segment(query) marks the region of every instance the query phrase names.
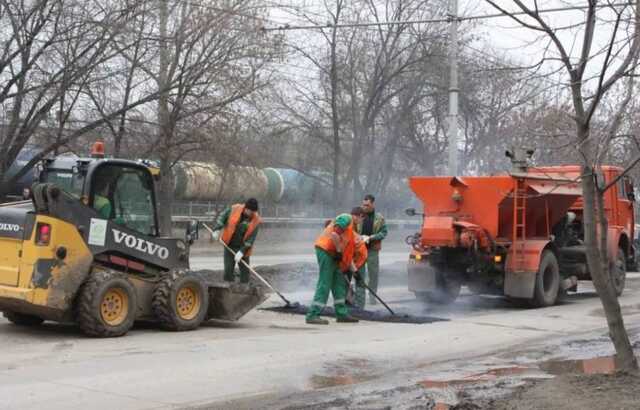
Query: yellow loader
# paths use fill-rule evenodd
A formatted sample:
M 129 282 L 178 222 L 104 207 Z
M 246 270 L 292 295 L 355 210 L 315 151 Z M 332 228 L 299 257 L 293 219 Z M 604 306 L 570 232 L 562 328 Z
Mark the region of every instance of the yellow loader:
M 99 152 L 87 158 L 61 157 L 43 160 L 37 167 L 37 183 L 32 186 L 32 200 L 0 205 L 0 309 L 8 320 L 17 325 L 38 325 L 45 320 L 76 322 L 87 335 L 101 337 L 123 336 L 137 320 L 159 322 L 165 329 L 182 331 L 194 329 L 207 319 L 237 320 L 269 297 L 265 288 L 249 285 L 214 281 L 209 277 L 189 269 L 189 248 L 199 231 L 195 221 L 189 224 L 185 239 L 164 237 L 159 233 L 155 189 L 158 171 L 144 163 L 117 159 L 105 159 Z

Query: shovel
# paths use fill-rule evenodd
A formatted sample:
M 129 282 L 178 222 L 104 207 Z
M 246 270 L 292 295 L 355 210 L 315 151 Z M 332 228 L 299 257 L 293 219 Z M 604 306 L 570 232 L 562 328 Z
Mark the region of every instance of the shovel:
M 374 295 L 377 300 L 380 301 L 383 306 L 394 316 L 396 315 L 392 309 L 373 291 L 371 289 L 367 284 L 362 281 L 362 285 L 373 295 Z M 347 275 L 343 273 L 344 278 L 347 282 L 348 286 L 350 285 L 350 281 L 348 279 Z

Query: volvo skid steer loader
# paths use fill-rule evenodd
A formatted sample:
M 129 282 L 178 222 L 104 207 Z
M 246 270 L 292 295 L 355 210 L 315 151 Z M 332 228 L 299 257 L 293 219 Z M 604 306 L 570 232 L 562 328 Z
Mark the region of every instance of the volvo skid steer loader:
M 0 309 L 11 322 L 20 325 L 37 325 L 46 320 L 77 323 L 87 335 L 102 337 L 123 336 L 137 320 L 153 321 L 170 330 L 192 330 L 208 319 L 236 320 L 269 297 L 262 287 L 213 281 L 210 277 L 189 270 L 189 246 L 197 234 L 197 224 L 191 223 L 185 239 L 162 237 L 159 232 L 154 186 L 158 170 L 139 162 L 104 158 L 99 153 L 89 158 L 62 157 L 44 160 L 37 168 L 37 182 L 32 189 L 32 200 L 0 205 Z

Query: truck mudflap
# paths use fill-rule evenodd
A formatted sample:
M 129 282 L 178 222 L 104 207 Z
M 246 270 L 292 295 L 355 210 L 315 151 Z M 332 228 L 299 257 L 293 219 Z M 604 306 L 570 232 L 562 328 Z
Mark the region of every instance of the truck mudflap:
M 253 309 L 267 300 L 270 294 L 267 288 L 248 284 L 239 284 L 223 282 L 209 283 L 209 307 L 207 319 L 212 319 L 230 321 L 236 321 Z
M 425 259 L 418 260 L 411 258 L 407 266 L 408 272 L 408 290 L 412 292 L 425 292 L 437 289 L 437 276 L 436 271 L 432 265 Z
M 549 239 L 528 239 L 528 240 L 517 244 L 519 255 L 521 259 L 520 261 L 514 259 L 513 252 L 510 251 L 507 255 L 506 263 L 504 289 L 504 295 L 512 297 L 529 299 L 534 296 L 535 283 L 538 272 L 543 251 L 549 247 L 550 243 Z

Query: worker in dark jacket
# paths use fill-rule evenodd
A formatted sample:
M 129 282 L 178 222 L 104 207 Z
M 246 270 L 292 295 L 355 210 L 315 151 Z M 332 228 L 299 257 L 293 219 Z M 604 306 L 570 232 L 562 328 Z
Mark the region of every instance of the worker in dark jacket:
M 361 206 L 365 213 L 361 224 L 357 224 L 357 232 L 362 236 L 362 240 L 367 244 L 368 255 L 366 265 L 366 271 L 362 268 L 359 276 L 369 276 L 363 279 L 368 282 L 369 287 L 373 292 L 377 293 L 378 288 L 379 268 L 379 252 L 381 249 L 381 242 L 386 238 L 388 231 L 383 215 L 375 211 L 375 196 L 368 194 L 364 198 Z M 375 297 L 370 293 L 369 301 L 372 305 L 376 303 Z M 356 293 L 364 294 L 364 288 L 357 288 Z M 364 308 L 364 301 L 363 305 L 358 307 Z
M 243 204 L 236 204 L 224 210 L 218 219 L 215 227 L 213 228 L 212 239 L 217 241 L 220 237 L 220 231 L 222 231 L 222 241 L 230 247 L 232 252 L 225 248 L 224 253 L 224 281 L 234 282 L 234 269 L 236 264 L 239 264 L 240 276 L 240 283 L 249 283 L 250 270 L 239 261 L 243 260 L 249 265 L 253 245 L 257 235 L 261 219 L 258 213 L 258 203 L 256 199 L 250 198 Z

